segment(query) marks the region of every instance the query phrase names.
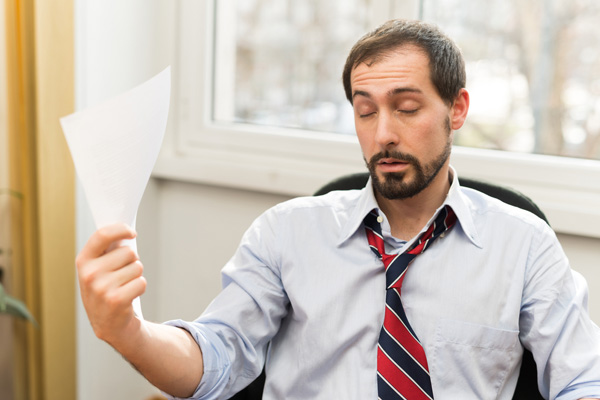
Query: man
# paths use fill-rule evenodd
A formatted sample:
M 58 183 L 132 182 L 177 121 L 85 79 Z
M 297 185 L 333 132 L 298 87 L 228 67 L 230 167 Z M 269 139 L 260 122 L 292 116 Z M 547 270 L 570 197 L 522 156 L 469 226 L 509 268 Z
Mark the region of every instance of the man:
M 119 224 L 102 228 L 92 236 L 77 258 L 82 298 L 95 333 L 126 357 L 149 381 L 172 396 L 208 399 L 228 398 L 252 381 L 266 365 L 265 399 L 366 399 L 385 398 L 415 398 L 463 399 L 512 398 L 524 347 L 531 350 L 537 362 L 540 391 L 548 398 L 571 399 L 600 396 L 600 332 L 585 312 L 586 289 L 579 276 L 572 272 L 553 232 L 538 218 L 472 190 L 461 188 L 449 161 L 453 132 L 464 124 L 469 106 L 462 55 L 453 42 L 432 26 L 418 22 L 390 21 L 359 40 L 349 55 L 343 75 L 346 94 L 354 108 L 357 135 L 372 178 L 365 189 L 291 200 L 266 211 L 247 231 L 235 255 L 223 270 L 224 289 L 198 320 L 192 322 L 174 321 L 161 325 L 136 319 L 130 302 L 144 292 L 146 284 L 138 256 L 125 246 L 107 252 L 113 242 L 136 236 L 130 228 Z M 404 256 L 411 265 L 389 285 L 389 273 Z M 388 346 L 403 347 L 411 359 L 398 362 Z M 404 362 L 418 362 L 416 378 Z M 394 325 L 393 318 L 404 321 L 404 329 Z M 403 329 L 412 336 L 396 336 L 397 329 Z

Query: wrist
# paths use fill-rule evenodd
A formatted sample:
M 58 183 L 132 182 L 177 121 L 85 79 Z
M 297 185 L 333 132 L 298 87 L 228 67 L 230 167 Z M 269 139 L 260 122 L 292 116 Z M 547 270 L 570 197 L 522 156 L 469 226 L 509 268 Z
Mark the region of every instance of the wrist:
M 148 333 L 148 329 L 145 325 L 145 320 L 140 320 L 137 316 L 132 315 L 122 329 L 116 329 L 112 332 L 108 332 L 106 337 L 102 339 L 106 342 L 126 358 L 129 359 L 144 342 Z

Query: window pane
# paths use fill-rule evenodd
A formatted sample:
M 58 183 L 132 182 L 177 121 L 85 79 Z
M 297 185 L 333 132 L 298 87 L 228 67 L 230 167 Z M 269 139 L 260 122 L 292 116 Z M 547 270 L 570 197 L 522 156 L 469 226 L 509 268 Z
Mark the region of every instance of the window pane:
M 596 0 L 468 0 L 424 0 L 424 19 L 435 23 L 459 43 L 467 61 L 467 86 L 471 95 L 471 107 L 467 125 L 456 135 L 456 144 L 515 151 L 600 159 L 600 3 Z
M 466 124 L 456 136 L 456 145 L 600 159 L 600 12 L 600 3 L 596 0 L 422 0 L 423 18 L 437 24 L 459 43 L 467 61 L 467 86 L 471 95 L 471 107 Z M 224 122 L 237 122 L 349 134 L 354 134 L 352 109 L 345 99 L 341 81 L 343 63 L 352 44 L 363 34 L 386 19 L 403 14 L 389 12 L 406 0 L 357 0 L 218 0 L 217 5 L 217 32 L 214 101 L 214 119 Z
M 217 65 L 217 89 L 215 93 L 215 103 L 220 109 L 215 110 L 215 118 L 221 121 L 260 124 L 350 134 L 354 134 L 353 112 L 344 95 L 341 78 L 344 61 L 353 43 L 371 27 L 369 19 L 376 2 L 381 7 L 382 1 L 358 0 L 245 0 L 229 2 L 234 5 L 234 13 L 221 6 L 216 12 L 229 12 L 235 21 L 228 25 L 227 30 L 217 29 L 217 36 L 230 35 L 236 39 L 230 41 L 235 48 L 233 77 L 220 71 L 221 66 Z M 234 104 L 227 108 L 227 91 L 219 91 L 219 84 L 229 87 Z M 228 46 L 222 37 L 217 37 L 217 46 Z

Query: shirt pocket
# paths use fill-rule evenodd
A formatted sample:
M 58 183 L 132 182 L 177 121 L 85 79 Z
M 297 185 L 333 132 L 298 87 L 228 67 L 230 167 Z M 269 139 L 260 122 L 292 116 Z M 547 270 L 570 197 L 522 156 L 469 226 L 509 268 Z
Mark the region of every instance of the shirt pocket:
M 438 322 L 434 336 L 433 349 L 428 358 L 431 372 L 434 395 L 442 399 L 497 399 L 500 390 L 504 385 L 508 375 L 516 370 L 518 363 L 518 358 L 522 353 L 522 348 L 519 343 L 519 332 L 515 330 L 506 330 L 455 320 L 443 319 Z

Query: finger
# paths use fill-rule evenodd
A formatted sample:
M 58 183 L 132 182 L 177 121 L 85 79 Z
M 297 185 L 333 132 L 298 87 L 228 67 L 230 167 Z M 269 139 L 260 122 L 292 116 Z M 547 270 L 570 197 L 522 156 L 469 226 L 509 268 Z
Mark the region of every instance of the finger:
M 88 295 L 104 297 L 109 291 L 123 284 L 123 276 L 128 277 L 129 273 L 137 270 L 140 276 L 142 267 L 140 262 L 136 267 L 131 267 L 124 272 L 115 274 L 123 268 L 140 260 L 137 255 L 130 247 L 121 247 L 100 257 L 78 266 L 77 269 L 78 278 L 83 297 Z
M 99 229 L 93 233 L 77 257 L 77 265 L 83 264 L 89 260 L 101 256 L 113 242 L 123 240 L 135 238 L 136 232 L 130 227 L 124 224 L 112 224 Z
M 112 284 L 116 287 L 120 287 L 137 278 L 141 277 L 143 272 L 143 266 L 139 260 L 118 269 L 111 274 L 111 278 Z
M 139 260 L 139 256 L 133 249 L 127 246 L 121 246 L 101 256 L 97 259 L 98 263 L 99 272 L 109 272 L 118 270 L 138 260 Z
M 98 296 L 103 296 L 120 287 L 132 280 L 142 276 L 143 267 L 140 261 L 135 261 L 131 263 L 113 271 L 102 273 L 98 273 L 93 281 L 90 279 L 86 282 L 90 282 L 89 286 L 90 290 Z
M 112 291 L 112 296 L 113 300 L 118 302 L 123 305 L 130 305 L 134 299 L 142 295 L 145 291 L 147 283 L 145 278 L 142 275 L 136 278 L 129 281 L 123 285 L 117 288 Z

